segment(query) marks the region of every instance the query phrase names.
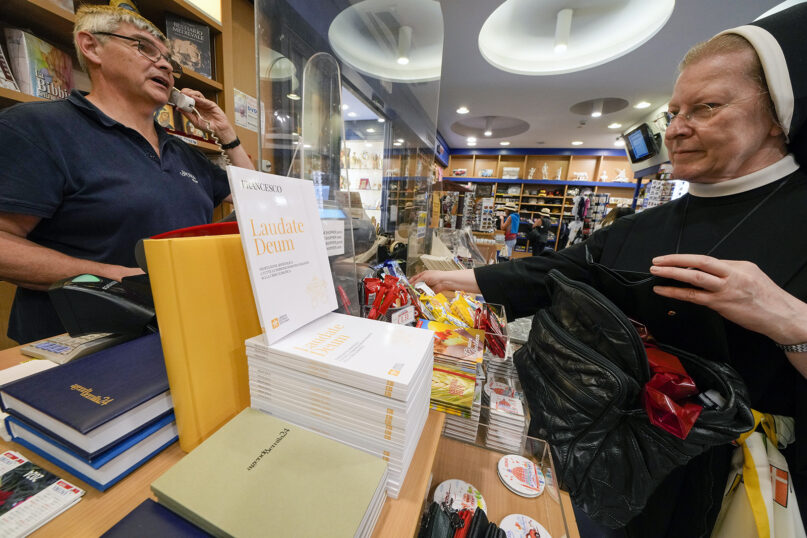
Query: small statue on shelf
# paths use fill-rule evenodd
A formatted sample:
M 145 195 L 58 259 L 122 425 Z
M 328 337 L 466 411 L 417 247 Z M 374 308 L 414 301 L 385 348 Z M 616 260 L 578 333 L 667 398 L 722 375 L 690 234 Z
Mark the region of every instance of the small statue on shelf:
M 533 167 L 529 169 L 528 178 L 530 180 L 532 180 L 535 172 L 536 168 Z
M 609 179 L 607 171 L 604 169 L 603 169 L 599 177 L 599 180 L 605 182 Z
M 628 181 L 628 179 L 626 175 L 626 169 L 622 168 L 617 168 L 617 176 L 615 177 L 615 181 Z
M 542 176 L 541 178 L 545 180 L 548 179 L 548 172 L 549 174 L 548 164 L 546 163 L 544 163 L 541 170 L 542 174 Z
M 555 179 L 558 180 L 562 180 L 562 166 L 559 166 L 557 170 Z

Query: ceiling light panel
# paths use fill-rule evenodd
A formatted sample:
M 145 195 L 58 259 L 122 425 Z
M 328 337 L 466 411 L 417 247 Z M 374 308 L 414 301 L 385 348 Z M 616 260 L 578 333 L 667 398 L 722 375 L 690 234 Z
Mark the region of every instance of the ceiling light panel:
M 361 72 L 383 80 L 411 83 L 438 80 L 441 72 L 443 41 L 443 17 L 439 3 L 433 0 L 409 0 L 402 2 L 395 0 L 364 0 L 346 8 L 335 17 L 328 30 L 328 39 L 334 52 L 339 59 Z
M 675 4 L 675 0 L 627 0 L 607 3 L 600 0 L 582 0 L 575 3 L 570 25 L 567 49 L 561 54 L 555 53 L 556 35 L 560 12 L 565 11 L 568 3 L 561 0 L 506 0 L 486 20 L 479 34 L 478 43 L 481 54 L 492 65 L 506 72 L 530 75 L 548 75 L 574 72 L 600 65 L 617 58 L 639 47 L 659 31 L 669 19 Z

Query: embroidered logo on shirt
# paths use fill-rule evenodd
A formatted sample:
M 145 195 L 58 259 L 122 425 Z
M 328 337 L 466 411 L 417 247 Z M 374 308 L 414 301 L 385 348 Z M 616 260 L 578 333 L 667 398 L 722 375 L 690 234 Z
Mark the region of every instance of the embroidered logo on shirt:
M 185 170 L 181 170 L 179 175 L 190 178 L 194 183 L 198 183 L 198 181 L 195 176 L 191 173 Z

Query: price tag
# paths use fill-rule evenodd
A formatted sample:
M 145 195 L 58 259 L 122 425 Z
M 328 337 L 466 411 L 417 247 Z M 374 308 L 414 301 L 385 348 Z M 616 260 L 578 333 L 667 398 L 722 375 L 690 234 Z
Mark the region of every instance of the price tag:
M 390 318 L 392 323 L 397 324 L 405 325 L 413 322 L 415 318 L 415 311 L 414 306 L 411 305 L 398 311 L 391 313 Z

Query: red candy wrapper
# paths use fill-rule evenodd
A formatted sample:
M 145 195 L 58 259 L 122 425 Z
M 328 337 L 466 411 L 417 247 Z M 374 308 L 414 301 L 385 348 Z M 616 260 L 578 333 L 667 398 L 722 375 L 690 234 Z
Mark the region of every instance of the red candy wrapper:
M 642 396 L 643 403 L 651 423 L 680 438 L 685 439 L 698 417 L 702 409 L 701 405 L 686 401 L 688 397 L 696 395 L 698 391 L 693 380 L 686 372 L 678 358 L 653 346 L 646 346 L 647 357 L 653 376 L 645 385 Z
M 654 346 L 646 346 L 646 352 L 651 370 L 653 374 L 651 381 L 653 387 L 677 401 L 698 394 L 698 390 L 694 382 L 685 370 L 677 357 Z

